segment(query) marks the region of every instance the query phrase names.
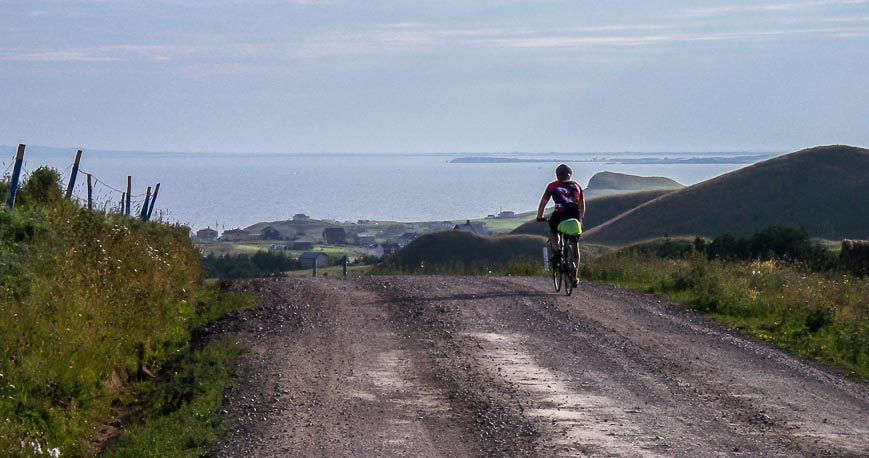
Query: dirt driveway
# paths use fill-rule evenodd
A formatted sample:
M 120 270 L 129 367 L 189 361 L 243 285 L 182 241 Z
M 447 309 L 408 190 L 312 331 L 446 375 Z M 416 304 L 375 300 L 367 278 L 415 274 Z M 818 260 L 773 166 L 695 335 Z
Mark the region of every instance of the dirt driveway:
M 232 432 L 215 450 L 218 456 L 553 456 L 866 455 L 869 451 L 869 390 L 764 345 L 748 341 L 654 297 L 584 282 L 571 298 L 552 293 L 546 280 L 535 278 L 429 277 L 367 277 L 258 280 L 235 283 L 234 288 L 260 296 L 263 307 L 215 324 L 208 332 L 235 335 L 253 350 L 241 360 L 239 386 L 227 394 L 224 413 Z

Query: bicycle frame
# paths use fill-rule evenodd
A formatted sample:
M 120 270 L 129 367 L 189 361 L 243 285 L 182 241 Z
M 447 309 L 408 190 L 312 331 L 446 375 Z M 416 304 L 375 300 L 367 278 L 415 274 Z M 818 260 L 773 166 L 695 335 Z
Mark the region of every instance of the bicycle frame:
M 566 295 L 571 295 L 573 288 L 573 281 L 576 277 L 577 261 L 571 249 L 570 236 L 562 233 L 558 233 L 558 247 L 553 247 L 557 266 L 552 266 L 553 285 L 557 293 L 560 291 L 563 285 Z

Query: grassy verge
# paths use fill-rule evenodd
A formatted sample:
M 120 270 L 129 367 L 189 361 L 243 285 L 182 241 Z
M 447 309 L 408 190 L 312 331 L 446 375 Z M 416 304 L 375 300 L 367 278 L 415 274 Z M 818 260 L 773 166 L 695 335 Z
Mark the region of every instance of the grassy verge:
M 589 279 L 664 296 L 702 312 L 715 321 L 808 359 L 841 369 L 847 374 L 865 380 L 869 377 L 869 278 L 860 279 L 834 272 L 818 273 L 807 272 L 793 265 L 774 261 L 716 261 L 699 254 L 685 259 L 661 259 L 636 253 L 612 253 L 583 264 L 580 273 Z
M 151 402 L 138 390 L 151 382 L 142 382 L 145 367 L 158 375 L 157 382 L 173 384 L 167 374 L 179 373 L 179 361 L 214 360 L 213 355 L 180 360 L 180 356 L 193 352 L 190 343 L 193 330 L 229 310 L 242 306 L 244 301 L 223 297 L 203 288 L 199 251 L 190 243 L 187 228 L 86 211 L 63 199 L 56 172 L 39 168 L 22 187 L 13 211 L 0 207 L 0 450 L 2 455 L 45 455 L 80 456 L 97 453 L 113 436 L 112 427 L 132 413 L 131 406 L 147 411 Z M 234 351 L 228 348 L 217 352 L 231 357 Z
M 133 387 L 134 397 L 138 401 L 132 406 L 136 408 L 126 421 L 124 432 L 116 443 L 106 451 L 105 455 L 114 457 L 163 456 L 205 456 L 226 430 L 219 413 L 225 390 L 232 385 L 236 360 L 246 349 L 229 337 L 205 346 L 187 345 L 165 364 L 160 377 L 140 383 Z M 209 290 L 204 309 L 198 316 L 194 326 L 202 325 L 226 314 L 248 308 L 252 303 L 250 296 Z

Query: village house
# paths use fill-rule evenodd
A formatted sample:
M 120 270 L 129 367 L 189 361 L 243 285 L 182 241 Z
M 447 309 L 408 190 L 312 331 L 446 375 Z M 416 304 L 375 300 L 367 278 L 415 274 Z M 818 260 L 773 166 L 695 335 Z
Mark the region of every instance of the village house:
M 454 231 L 466 232 L 474 234 L 480 236 L 488 236 L 488 231 L 484 223 L 472 223 L 468 219 L 465 224 L 454 225 Z
M 260 231 L 260 235 L 262 240 L 283 240 L 284 238 L 282 234 L 278 230 L 271 226 L 267 226 Z
M 498 214 L 497 218 L 502 219 L 516 218 L 515 217 L 516 215 L 514 211 L 502 211 Z
M 383 246 L 379 244 L 374 244 L 376 245 L 371 245 L 367 247 L 366 255 L 373 256 L 378 258 L 382 258 L 385 253 Z
M 345 244 L 347 236 L 345 230 L 342 228 L 325 228 L 323 231 L 323 240 L 328 244 L 336 245 L 341 244 Z
M 196 236 L 197 239 L 205 241 L 213 241 L 217 239 L 218 235 L 218 231 L 215 230 L 208 227 L 197 231 Z
M 396 239 L 396 244 L 401 248 L 403 248 L 409 244 L 419 236 L 414 233 L 410 232 L 406 232 Z
M 220 238 L 221 241 L 235 241 L 246 240 L 250 238 L 251 234 L 247 231 L 237 228 L 235 229 L 225 230 L 222 234 Z
M 453 229 L 454 225 L 451 221 L 443 221 L 441 222 L 432 222 L 427 225 L 427 230 L 430 232 L 435 232 L 450 231 Z
M 312 268 L 316 262 L 317 267 L 321 267 L 325 266 L 328 259 L 327 254 L 320 252 L 305 252 L 300 256 L 299 260 L 303 268 Z
M 386 227 L 383 232 L 385 236 L 398 236 L 412 229 L 408 226 L 403 224 L 394 224 Z
M 383 255 L 386 256 L 392 255 L 398 252 L 401 248 L 395 243 L 388 242 L 381 245 L 382 248 L 384 253 Z
M 353 236 L 354 244 L 358 245 L 363 246 L 371 245 L 375 243 L 375 237 L 373 234 L 365 233 L 360 233 Z

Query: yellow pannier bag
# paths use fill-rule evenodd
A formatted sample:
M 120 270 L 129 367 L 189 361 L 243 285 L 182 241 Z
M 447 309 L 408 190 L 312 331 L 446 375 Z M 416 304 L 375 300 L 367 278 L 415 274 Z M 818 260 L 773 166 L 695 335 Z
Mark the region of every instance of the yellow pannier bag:
M 562 233 L 573 236 L 579 236 L 582 232 L 582 224 L 578 219 L 572 218 L 561 222 L 557 227 L 557 230 Z

